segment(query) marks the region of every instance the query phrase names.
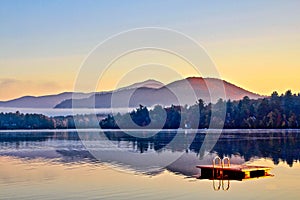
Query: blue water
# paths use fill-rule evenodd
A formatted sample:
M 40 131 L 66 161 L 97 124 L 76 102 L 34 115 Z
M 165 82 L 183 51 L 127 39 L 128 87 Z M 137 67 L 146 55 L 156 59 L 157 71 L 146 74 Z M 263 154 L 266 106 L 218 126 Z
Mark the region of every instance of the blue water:
M 0 131 L 0 199 L 196 199 L 214 199 L 218 198 L 227 199 L 298 199 L 300 186 L 299 182 L 300 176 L 300 130 L 227 130 L 220 135 L 212 132 L 183 130 L 177 131 L 169 130 L 157 133 L 153 130 L 128 132 L 89 130 L 82 130 L 78 132 L 74 130 L 49 130 L 45 131 Z M 216 155 L 223 157 L 229 155 L 233 164 L 263 165 L 272 167 L 273 177 L 242 181 L 229 181 L 229 191 L 213 191 L 213 181 L 194 178 L 202 174 L 195 165 L 204 164 L 209 164 Z

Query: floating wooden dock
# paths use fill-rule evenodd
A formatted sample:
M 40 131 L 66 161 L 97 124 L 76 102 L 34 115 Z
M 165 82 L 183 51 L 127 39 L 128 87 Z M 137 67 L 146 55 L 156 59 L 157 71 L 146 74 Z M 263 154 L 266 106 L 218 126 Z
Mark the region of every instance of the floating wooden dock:
M 200 179 L 210 179 L 231 180 L 243 180 L 262 177 L 269 177 L 274 175 L 270 174 L 271 167 L 260 166 L 242 165 L 231 165 L 228 157 L 223 158 L 222 160 L 218 157 L 216 157 L 213 161 L 213 165 L 199 165 L 195 167 L 202 169 L 201 170 L 201 174 Z

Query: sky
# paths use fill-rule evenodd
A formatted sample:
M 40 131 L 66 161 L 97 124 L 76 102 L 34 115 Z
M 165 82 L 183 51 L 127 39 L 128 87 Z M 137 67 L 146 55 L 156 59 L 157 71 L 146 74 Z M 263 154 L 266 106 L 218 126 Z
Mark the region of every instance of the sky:
M 198 0 L 192 1 L 166 0 L 162 1 L 146 0 L 140 1 L 122 0 L 102 1 L 54 0 L 50 1 L 28 0 L 24 1 L 8 0 L 0 0 L 0 101 L 11 99 L 26 95 L 40 95 L 53 94 L 68 91 L 73 91 L 77 76 L 84 61 L 95 47 L 108 38 L 123 31 L 145 27 L 160 27 L 175 30 L 185 34 L 192 38 L 203 47 L 215 64 L 221 78 L 253 92 L 268 96 L 275 90 L 282 94 L 289 89 L 296 93 L 300 92 L 300 14 L 299 10 L 300 0 L 286 0 L 218 1 L 204 1 Z M 145 51 L 142 55 L 137 55 L 130 60 L 130 55 L 121 62 L 98 83 L 97 90 L 109 90 L 114 89 L 120 81 L 122 86 L 151 78 L 166 83 L 173 81 L 180 77 L 199 75 L 179 60 L 175 63 L 176 58 L 170 58 L 174 62 L 169 64 L 175 69 L 175 73 L 171 73 L 157 65 L 149 66 L 149 60 L 139 69 L 140 73 L 136 73 L 123 79 L 127 75 L 125 64 L 135 63 L 136 59 L 149 57 Z M 91 76 L 95 72 L 89 71 Z M 167 60 L 168 56 L 162 55 Z

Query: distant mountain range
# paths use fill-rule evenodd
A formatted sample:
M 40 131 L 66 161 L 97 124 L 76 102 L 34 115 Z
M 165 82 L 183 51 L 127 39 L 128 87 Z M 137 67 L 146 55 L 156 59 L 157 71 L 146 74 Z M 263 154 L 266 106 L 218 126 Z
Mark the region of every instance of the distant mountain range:
M 67 99 L 71 99 L 74 93 L 75 98 L 81 99 L 82 98 L 86 98 L 92 95 L 92 93 L 81 93 L 65 92 L 59 94 L 40 96 L 37 97 L 33 96 L 25 96 L 15 99 L 7 101 L 0 101 L 0 107 L 6 107 L 25 108 L 52 108 L 54 107 L 61 102 Z
M 190 78 L 179 80 L 171 83 L 167 85 L 163 85 L 156 81 L 152 80 L 140 83 L 112 92 L 100 93 L 96 93 L 87 98 L 73 100 L 74 106 L 82 108 L 90 107 L 103 108 L 111 108 L 112 95 L 114 99 L 114 103 L 113 107 L 136 107 L 140 105 L 151 106 L 158 104 L 165 106 L 168 106 L 172 104 L 179 105 L 192 105 L 196 103 L 197 99 L 202 99 L 206 102 L 216 102 L 221 97 L 220 94 L 224 93 L 224 88 L 225 88 L 226 99 L 237 100 L 241 99 L 245 96 L 255 99 L 263 97 L 248 91 L 222 80 L 213 78 L 208 78 L 190 77 Z M 72 108 L 72 99 L 68 99 L 63 101 L 54 108 Z M 195 92 L 194 96 L 190 93 Z M 208 91 L 208 85 L 211 91 Z M 224 87 L 223 88 L 221 83 L 223 83 Z M 213 94 L 209 94 L 213 91 Z M 161 85 L 161 87 L 157 86 Z M 130 99 L 126 98 L 130 97 Z
M 224 93 L 224 87 L 225 89 L 226 99 L 237 100 L 241 99 L 245 96 L 254 99 L 261 98 L 262 96 L 251 92 L 223 80 L 212 78 L 189 77 L 185 79 L 179 80 L 166 85 L 154 80 L 149 80 L 118 89 L 114 91 L 91 93 L 75 93 L 75 98 L 72 102 L 72 92 L 67 92 L 55 95 L 51 95 L 35 97 L 31 96 L 26 96 L 13 100 L 0 102 L 0 107 L 48 108 L 72 108 L 72 103 L 78 108 L 110 108 L 111 106 L 112 97 L 113 97 L 114 107 L 136 107 L 140 105 L 151 106 L 158 104 L 165 106 L 172 105 L 170 104 L 192 105 L 196 103 L 196 99 L 202 99 L 206 102 L 216 102 L 221 97 L 225 97 L 218 95 Z M 223 88 L 221 83 L 225 84 Z

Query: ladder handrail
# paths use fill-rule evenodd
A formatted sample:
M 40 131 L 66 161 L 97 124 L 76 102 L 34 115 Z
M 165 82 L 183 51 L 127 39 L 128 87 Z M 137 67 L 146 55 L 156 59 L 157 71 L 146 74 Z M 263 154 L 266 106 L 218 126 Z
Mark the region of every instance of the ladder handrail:
M 227 191 L 228 191 L 230 187 L 230 182 L 228 178 L 227 182 L 227 187 L 225 187 L 224 182 L 223 171 L 225 166 L 225 162 L 227 159 L 227 167 L 230 167 L 230 159 L 229 157 L 225 157 L 222 159 L 218 156 L 216 156 L 213 160 L 212 162 L 213 166 L 212 174 L 213 184 L 213 188 L 215 191 L 219 191 L 222 186 L 222 190 Z M 217 159 L 218 161 L 218 165 L 222 168 L 220 169 L 216 169 L 218 174 L 219 171 L 222 179 L 218 179 L 219 181 L 218 187 L 216 187 L 215 182 L 214 173 Z
M 218 165 L 223 168 L 221 158 L 218 156 L 217 156 L 213 159 L 212 163 L 213 165 L 212 176 L 214 179 L 215 173 L 215 168 L 216 162 L 218 159 Z M 218 173 L 222 173 L 222 170 L 218 169 L 216 169 L 217 176 L 221 174 Z
M 216 156 L 213 160 L 213 162 L 212 160 L 213 168 L 215 168 L 216 164 L 217 159 L 219 161 L 218 164 L 220 166 L 223 168 L 225 166 L 225 162 L 227 159 L 227 167 L 230 167 L 230 158 L 229 157 L 225 157 L 222 159 L 218 156 Z
M 227 183 L 227 187 L 224 186 L 224 179 L 222 179 L 222 185 L 221 183 L 222 187 L 223 192 L 224 191 L 228 191 L 230 187 L 230 181 L 228 178 Z
M 217 170 L 216 168 L 217 175 L 219 172 L 222 177 L 223 175 L 223 173 L 225 165 L 225 161 L 227 161 L 227 167 L 230 167 L 230 159 L 229 157 L 225 157 L 222 159 L 218 156 L 217 156 L 213 159 L 212 163 L 213 167 L 213 174 L 212 174 L 214 178 L 215 168 L 217 166 L 217 162 L 218 160 L 218 164 L 219 168 Z
M 219 164 L 217 165 L 222 166 L 222 161 L 220 157 L 218 156 L 216 156 L 213 160 L 212 165 L 213 163 L 213 168 L 214 168 L 216 164 L 216 160 L 219 160 L 218 164 L 219 162 Z
M 230 167 L 230 158 L 228 157 L 224 157 L 222 160 L 222 169 L 225 165 L 225 160 L 227 160 L 227 167 Z
M 214 191 L 219 191 L 222 185 L 222 184 L 221 180 L 218 180 L 219 182 L 217 187 L 216 188 L 215 179 L 213 179 L 213 187 Z

